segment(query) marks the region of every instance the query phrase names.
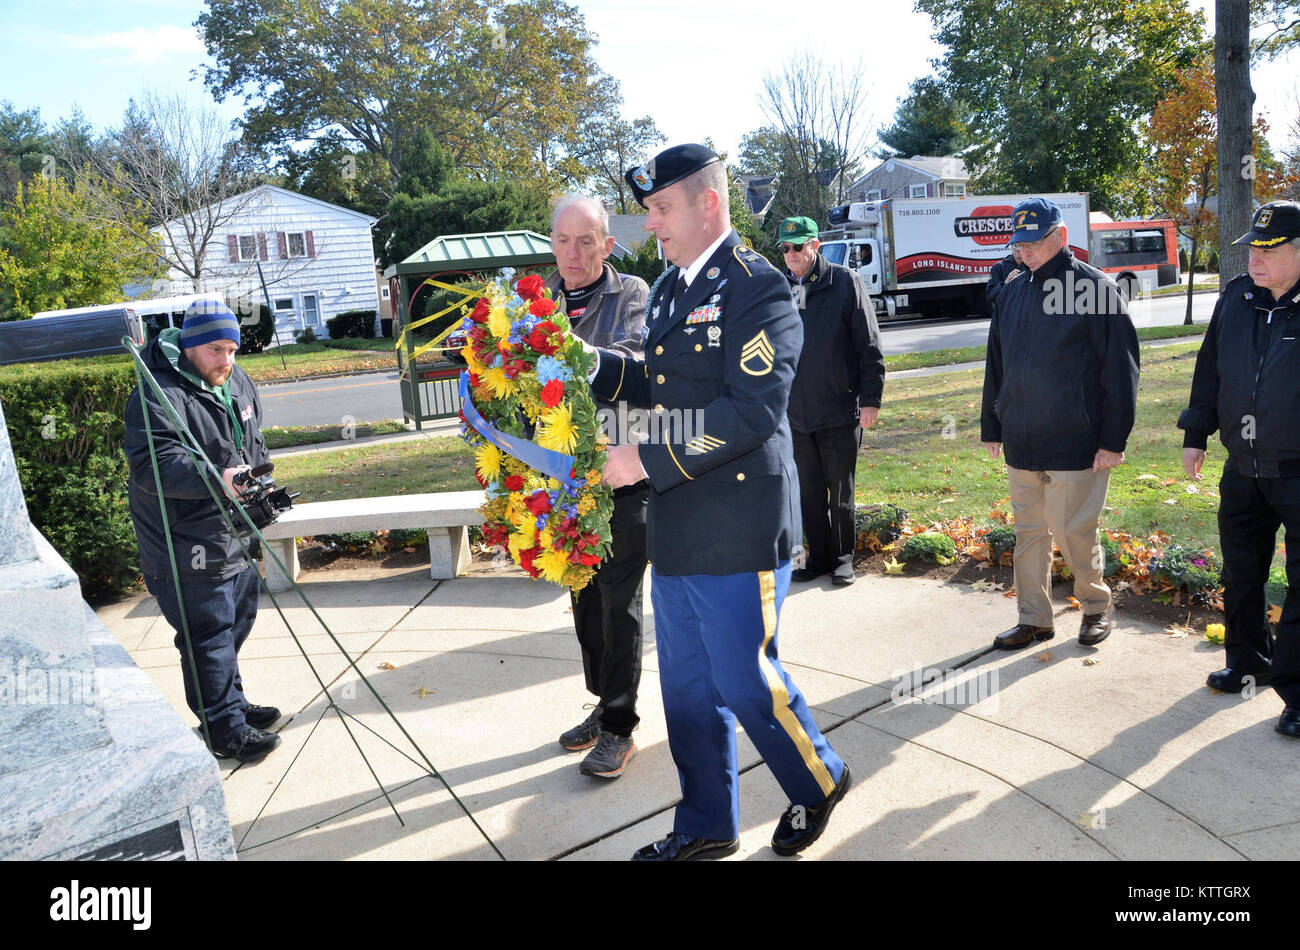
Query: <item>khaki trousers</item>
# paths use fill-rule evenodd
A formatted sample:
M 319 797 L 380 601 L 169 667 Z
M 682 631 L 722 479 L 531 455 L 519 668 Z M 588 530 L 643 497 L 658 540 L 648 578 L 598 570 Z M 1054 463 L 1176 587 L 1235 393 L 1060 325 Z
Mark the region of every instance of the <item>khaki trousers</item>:
M 1050 594 L 1053 539 L 1061 550 L 1074 579 L 1074 594 L 1086 614 L 1104 614 L 1111 606 L 1111 593 L 1103 579 L 1104 553 L 1100 545 L 1098 528 L 1111 471 L 1025 471 L 1008 466 L 1011 500 L 1015 518 L 1014 584 L 1017 592 L 1019 623 L 1040 627 L 1054 626 Z

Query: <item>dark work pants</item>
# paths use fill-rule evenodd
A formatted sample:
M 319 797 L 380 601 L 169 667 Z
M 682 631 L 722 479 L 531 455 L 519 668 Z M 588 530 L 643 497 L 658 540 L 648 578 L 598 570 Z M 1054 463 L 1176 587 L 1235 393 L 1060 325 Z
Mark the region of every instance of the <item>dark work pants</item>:
M 581 648 L 587 689 L 599 698 L 601 727 L 610 732 L 628 737 L 639 721 L 635 706 L 641 671 L 643 607 L 642 588 L 646 564 L 646 517 L 649 493 L 648 482 L 615 490 L 611 523 L 612 549 L 585 589 L 572 595 L 575 628 Z
M 200 716 L 200 704 L 194 692 L 194 669 L 197 669 L 203 699 L 201 706 L 208 723 L 212 742 L 217 747 L 229 744 L 246 726 L 244 715 L 247 707 L 238 666 L 237 653 L 251 630 L 257 615 L 260 580 L 256 569 L 246 569 L 233 577 L 223 580 L 182 580 L 181 589 L 194 657 L 193 668 L 187 653 L 180 612 L 172 579 L 168 577 L 145 576 L 146 586 L 157 600 L 164 617 L 176 631 L 174 642 L 179 651 L 187 704 L 196 716 Z
M 803 529 L 807 540 L 806 568 L 852 578 L 856 535 L 854 515 L 854 476 L 859 444 L 860 426 L 853 424 L 809 432 L 792 429 L 795 462 L 798 472 Z
M 1271 656 L 1273 687 L 1288 705 L 1300 706 L 1300 477 L 1270 478 L 1250 478 L 1240 474 L 1229 460 L 1219 485 L 1221 503 L 1218 518 L 1223 560 L 1225 643 L 1228 666 L 1247 670 L 1261 666 Z M 1270 643 L 1271 636 L 1266 619 L 1265 585 L 1275 549 L 1278 526 L 1285 525 L 1287 590 L 1275 641 Z

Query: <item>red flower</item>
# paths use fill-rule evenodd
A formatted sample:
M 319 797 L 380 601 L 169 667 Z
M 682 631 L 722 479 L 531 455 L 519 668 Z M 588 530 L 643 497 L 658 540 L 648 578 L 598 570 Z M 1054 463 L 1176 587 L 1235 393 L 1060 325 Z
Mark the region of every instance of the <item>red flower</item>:
M 541 390 L 540 397 L 543 403 L 548 407 L 553 407 L 559 404 L 563 397 L 564 393 L 564 387 L 563 382 L 558 379 L 551 379 Z
M 477 389 L 480 385 L 480 379 L 477 373 L 470 373 L 468 376 L 470 387 Z M 461 416 L 462 422 L 466 421 L 462 411 Z
M 531 577 L 536 578 L 539 576 L 539 571 L 534 565 L 534 560 L 543 552 L 539 546 L 536 546 L 520 552 L 520 565 Z
M 536 326 L 530 335 L 528 341 L 531 348 L 544 355 L 552 355 L 558 350 L 560 339 L 560 328 L 550 321 L 543 321 Z
M 536 300 L 543 296 L 544 286 L 542 279 L 537 274 L 531 274 L 519 279 L 516 285 L 516 291 L 522 299 L 532 301 Z
M 488 336 L 488 332 L 484 329 L 480 327 L 472 327 L 467 333 L 467 339 L 480 342 L 486 340 Z
M 483 537 L 485 542 L 490 545 L 500 545 L 505 546 L 508 542 L 508 530 L 504 525 L 497 523 L 488 523 L 483 526 L 482 531 Z
M 477 323 L 486 323 L 490 310 L 490 306 L 489 301 L 485 298 L 481 298 L 477 303 L 470 315 L 471 320 Z
M 551 503 L 548 494 L 544 491 L 538 490 L 528 497 L 525 503 L 529 511 L 535 516 L 537 516 L 549 513 L 552 509 Z
M 557 306 L 554 301 L 544 298 L 539 298 L 532 301 L 529 306 L 529 311 L 532 315 L 544 317 L 548 316 L 554 312 Z
M 512 474 L 507 476 L 504 483 L 507 490 L 513 492 L 520 491 L 524 486 L 524 481 L 523 477 L 517 474 Z
M 474 471 L 474 476 L 480 485 L 482 487 L 486 489 L 488 483 L 484 480 L 477 470 L 476 468 Z

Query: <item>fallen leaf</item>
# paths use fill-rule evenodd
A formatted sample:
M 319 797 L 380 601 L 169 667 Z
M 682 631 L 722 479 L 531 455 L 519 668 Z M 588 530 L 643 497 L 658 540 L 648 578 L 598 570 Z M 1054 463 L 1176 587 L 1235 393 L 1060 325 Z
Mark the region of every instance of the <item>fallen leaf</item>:
M 1163 486 L 1168 486 L 1172 485 L 1176 483 L 1177 479 L 1173 478 L 1168 478 L 1160 480 Z
M 1041 663 L 1050 663 L 1054 658 L 1053 654 L 1050 652 L 1045 652 L 1035 656 L 1035 660 Z
M 1185 487 L 1185 492 L 1189 494 L 1199 494 L 1199 490 L 1197 486 L 1193 484 L 1190 484 Z
M 1177 505 L 1178 503 L 1176 499 L 1165 499 L 1163 503 L 1167 505 Z
M 1188 626 L 1174 624 L 1166 627 L 1164 631 L 1170 638 L 1179 639 L 1186 638 L 1192 631 Z
M 936 561 L 939 565 L 943 566 L 952 565 L 955 561 L 955 557 L 946 558 L 938 555 L 936 555 Z
M 891 557 L 884 562 L 886 574 L 894 574 L 901 575 L 903 571 L 904 562 L 898 560 Z
M 1099 661 L 1097 658 L 1090 656 L 1083 658 L 1083 665 L 1088 666 L 1093 666 L 1098 665 Z
M 995 583 L 985 579 L 981 579 L 974 582 L 970 585 L 973 590 L 984 591 L 990 591 L 1003 589 L 1001 584 Z
M 434 693 L 436 691 L 427 688 L 422 684 L 418 689 L 412 692 L 413 695 L 417 695 L 422 699 L 426 698 L 426 696 Z
M 1081 603 L 1073 596 L 1067 596 L 1067 602 L 1071 609 L 1081 609 Z
M 386 661 L 379 664 L 378 668 L 382 670 L 395 670 L 398 668 L 396 666 Z
M 1136 477 L 1135 480 L 1157 480 L 1157 476 L 1149 473 L 1144 473 Z
M 1006 598 L 1012 598 L 1016 597 L 1016 591 L 1014 586 L 1006 591 L 1003 595 Z
M 1282 614 L 1282 608 L 1277 605 L 1270 605 L 1266 615 L 1269 622 L 1275 624 L 1279 624 Z

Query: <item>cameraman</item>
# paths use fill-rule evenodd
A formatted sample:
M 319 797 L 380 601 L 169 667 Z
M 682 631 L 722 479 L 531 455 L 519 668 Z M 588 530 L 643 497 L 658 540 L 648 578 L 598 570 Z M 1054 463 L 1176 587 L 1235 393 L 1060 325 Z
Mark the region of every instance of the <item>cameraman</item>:
M 262 758 L 280 743 L 279 735 L 262 731 L 280 719 L 279 709 L 250 704 L 245 698 L 236 656 L 257 618 L 260 573 L 246 561 L 239 539 L 230 531 L 198 468 L 146 382 L 130 397 L 125 414 L 125 447 L 130 468 L 129 499 L 145 582 L 177 636 L 187 703 L 196 716 L 206 719 L 213 754 L 246 762 Z M 165 329 L 142 350 L 142 359 L 208 459 L 220 474 L 226 494 L 237 496 L 236 475 L 269 459 L 259 426 L 262 413 L 256 385 L 233 360 L 240 344 L 239 318 L 221 303 L 198 300 L 187 309 L 182 327 Z M 187 654 L 166 536 L 170 532 L 193 653 L 193 667 Z M 148 413 L 168 519 L 164 525 L 142 410 L 142 398 Z M 202 696 L 201 703 L 194 691 L 196 674 Z

